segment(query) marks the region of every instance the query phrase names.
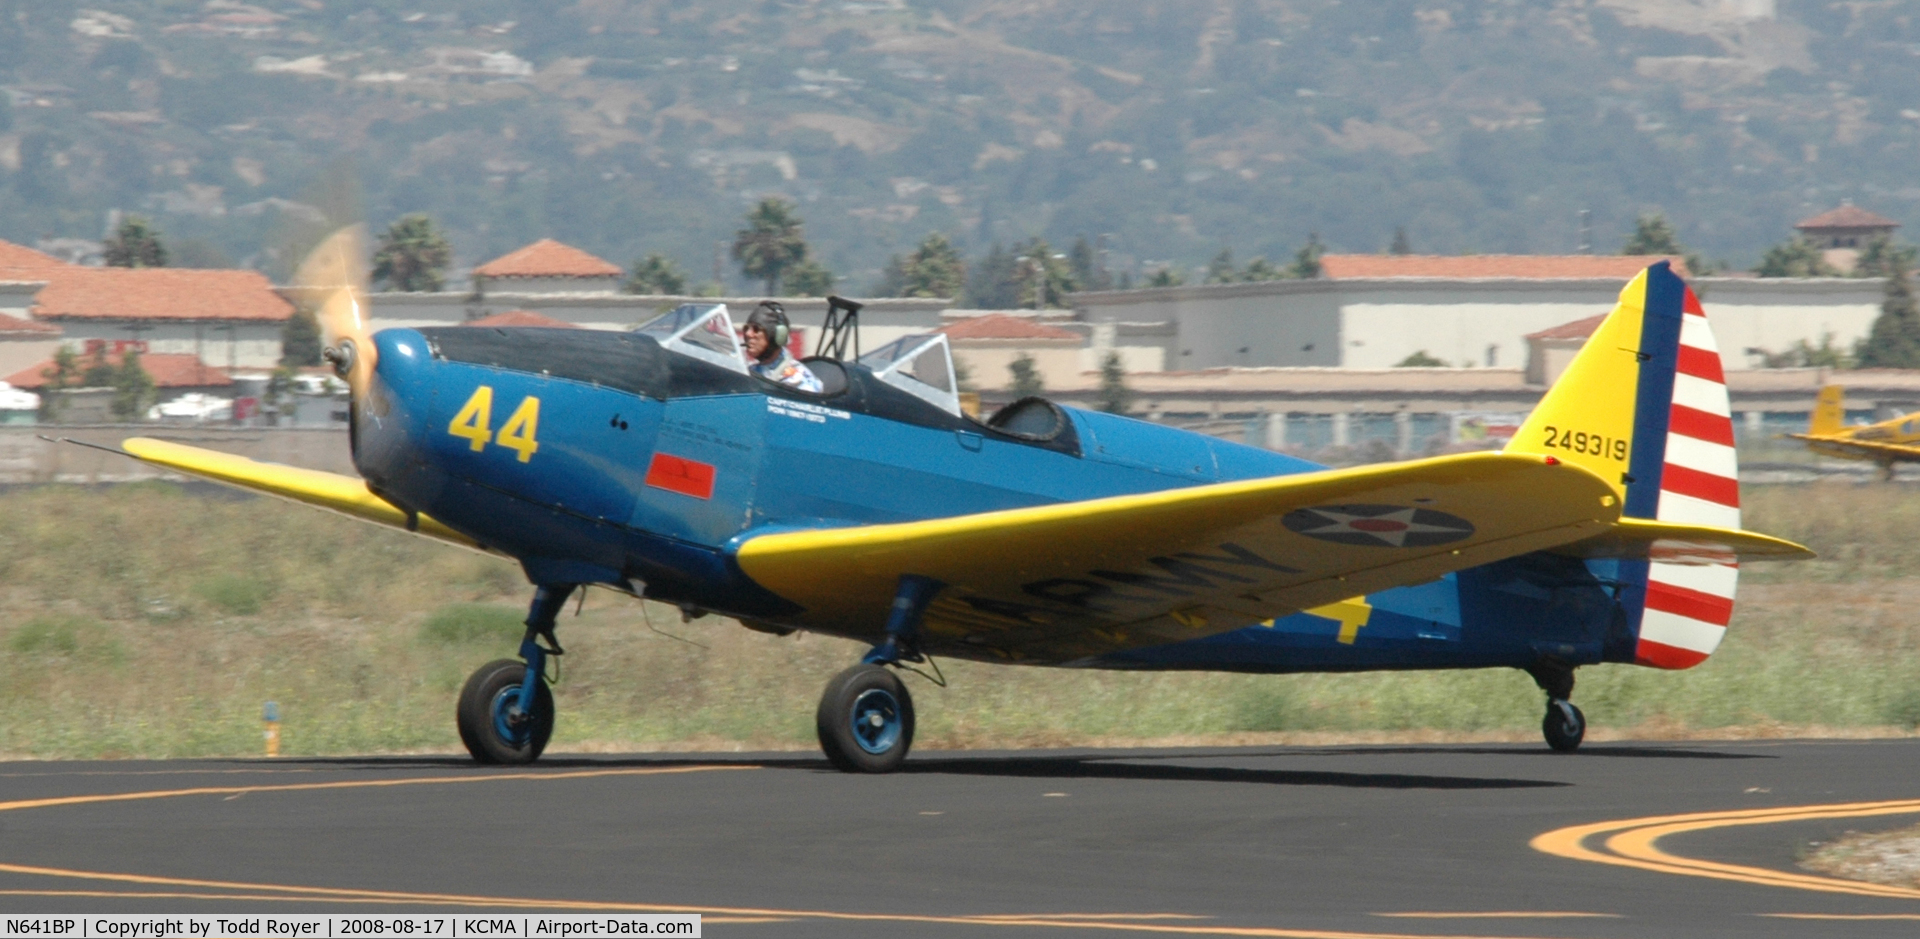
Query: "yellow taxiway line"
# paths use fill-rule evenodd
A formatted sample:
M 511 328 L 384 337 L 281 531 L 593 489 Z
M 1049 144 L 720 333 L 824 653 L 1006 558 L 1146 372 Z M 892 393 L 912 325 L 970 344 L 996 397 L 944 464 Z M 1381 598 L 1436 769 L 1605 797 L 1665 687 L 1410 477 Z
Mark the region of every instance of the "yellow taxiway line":
M 1567 827 L 1542 834 L 1531 841 L 1532 848 L 1555 856 L 1671 874 L 1701 877 L 1766 886 L 1899 899 L 1920 899 L 1920 889 L 1843 880 L 1836 878 L 1686 858 L 1663 851 L 1657 843 L 1667 836 L 1722 828 L 1816 820 L 1920 814 L 1920 800 L 1895 800 L 1891 801 L 1795 806 L 1754 810 L 1740 810 L 1638 818 Z M 1596 838 L 1605 838 L 1600 848 L 1588 846 Z
M 700 913 L 706 922 L 759 923 L 811 920 L 1039 927 L 1198 936 L 1257 937 L 1261 939 L 1521 939 L 1513 936 L 1491 937 L 1255 927 L 1174 922 L 1208 917 L 1169 913 L 1064 913 L 957 915 L 857 913 L 839 911 L 744 908 L 423 893 L 242 882 L 69 869 L 0 863 L 0 873 L 124 884 L 131 890 L 0 890 L 0 896 L 39 896 L 198 899 L 252 902 L 363 903 L 611 911 Z M 505 773 L 247 786 L 217 786 L 45 798 L 0 802 L 0 812 L 210 795 L 237 796 L 258 793 L 288 793 L 364 788 L 465 784 L 504 781 L 546 781 L 718 771 L 760 769 L 752 765 L 697 765 L 672 767 Z

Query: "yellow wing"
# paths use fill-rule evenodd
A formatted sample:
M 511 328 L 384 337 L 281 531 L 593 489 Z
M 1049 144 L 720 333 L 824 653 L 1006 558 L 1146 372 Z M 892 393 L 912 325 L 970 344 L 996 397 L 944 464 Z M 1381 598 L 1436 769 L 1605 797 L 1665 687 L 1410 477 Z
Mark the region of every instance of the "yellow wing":
M 1684 563 L 1728 563 L 1748 561 L 1783 561 L 1812 559 L 1815 553 L 1798 543 L 1751 531 L 1623 517 L 1604 533 L 1558 548 L 1554 552 L 1585 558 L 1622 558 L 1656 560 Z
M 1425 582 L 1445 573 L 1588 538 L 1616 523 L 1621 509 L 1609 483 L 1588 470 L 1534 454 L 1474 453 L 900 524 L 772 533 L 746 539 L 737 550 L 738 565 L 757 583 L 805 608 L 799 624 L 857 638 L 879 639 L 901 574 L 928 576 L 948 584 L 926 613 L 925 638 L 938 652 L 1051 663 L 1222 632 L 1385 588 Z
M 423 514 L 410 519 L 408 515 L 371 492 L 363 480 L 332 473 L 257 461 L 232 454 L 150 438 L 129 438 L 122 442 L 123 451 L 143 461 L 242 488 L 333 511 L 365 521 L 406 530 L 471 549 L 485 551 L 485 547 Z
M 1836 457 L 1867 460 L 1920 461 L 1920 446 L 1869 441 L 1846 435 L 1825 436 L 1802 434 L 1786 434 L 1789 438 L 1805 441 L 1814 452 Z

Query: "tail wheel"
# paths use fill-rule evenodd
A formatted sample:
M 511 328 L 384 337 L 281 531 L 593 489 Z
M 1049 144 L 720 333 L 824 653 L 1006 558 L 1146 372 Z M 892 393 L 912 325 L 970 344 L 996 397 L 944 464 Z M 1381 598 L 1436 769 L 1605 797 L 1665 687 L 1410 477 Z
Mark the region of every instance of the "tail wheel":
M 1564 700 L 1549 700 L 1542 727 L 1545 740 L 1553 750 L 1560 752 L 1573 752 L 1579 747 L 1583 739 L 1586 726 L 1584 715 L 1576 705 Z
M 519 660 L 501 659 L 489 663 L 474 672 L 462 690 L 457 708 L 457 723 L 462 741 L 477 762 L 489 764 L 528 764 L 539 758 L 550 738 L 554 724 L 555 707 L 550 689 L 544 679 L 538 680 L 531 708 L 523 713 L 519 703 L 521 686 L 526 676 L 527 664 Z
M 916 721 L 911 697 L 896 674 L 883 667 L 863 664 L 843 670 L 828 683 L 816 714 L 817 732 L 824 754 L 835 767 L 846 772 L 887 773 L 898 768 L 910 749 Z

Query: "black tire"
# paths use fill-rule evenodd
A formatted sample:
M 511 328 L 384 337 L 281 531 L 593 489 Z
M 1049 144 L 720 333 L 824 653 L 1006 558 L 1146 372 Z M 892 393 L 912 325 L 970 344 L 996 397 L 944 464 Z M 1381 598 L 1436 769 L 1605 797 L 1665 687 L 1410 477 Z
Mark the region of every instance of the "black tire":
M 527 663 L 514 659 L 501 659 L 486 664 L 472 674 L 462 690 L 457 707 L 457 723 L 462 741 L 475 760 L 484 764 L 525 764 L 533 762 L 541 755 L 552 734 L 555 710 L 551 691 L 543 677 L 537 684 L 528 731 L 524 740 L 517 743 L 503 733 L 496 720 L 496 707 L 506 708 L 515 702 L 503 699 L 502 695 L 516 695 L 525 677 Z
M 1555 751 L 1569 753 L 1577 750 L 1583 740 L 1586 727 L 1584 715 L 1577 706 L 1567 703 L 1564 710 L 1560 705 L 1550 701 L 1542 724 L 1543 734 L 1548 745 Z
M 898 769 L 910 749 L 916 720 L 911 697 L 896 674 L 881 666 L 861 664 L 838 673 L 827 685 L 816 713 L 817 734 L 825 756 L 837 768 L 845 772 L 886 773 Z

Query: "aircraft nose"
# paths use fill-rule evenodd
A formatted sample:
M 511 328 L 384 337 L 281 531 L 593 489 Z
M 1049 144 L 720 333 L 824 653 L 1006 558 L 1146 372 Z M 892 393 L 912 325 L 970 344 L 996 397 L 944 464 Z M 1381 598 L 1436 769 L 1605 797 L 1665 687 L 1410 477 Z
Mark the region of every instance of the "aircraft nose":
M 373 336 L 378 355 L 371 382 L 352 405 L 350 426 L 355 466 L 373 486 L 390 488 L 405 470 L 416 447 L 432 392 L 429 380 L 431 350 L 425 337 L 413 329 L 386 329 Z

